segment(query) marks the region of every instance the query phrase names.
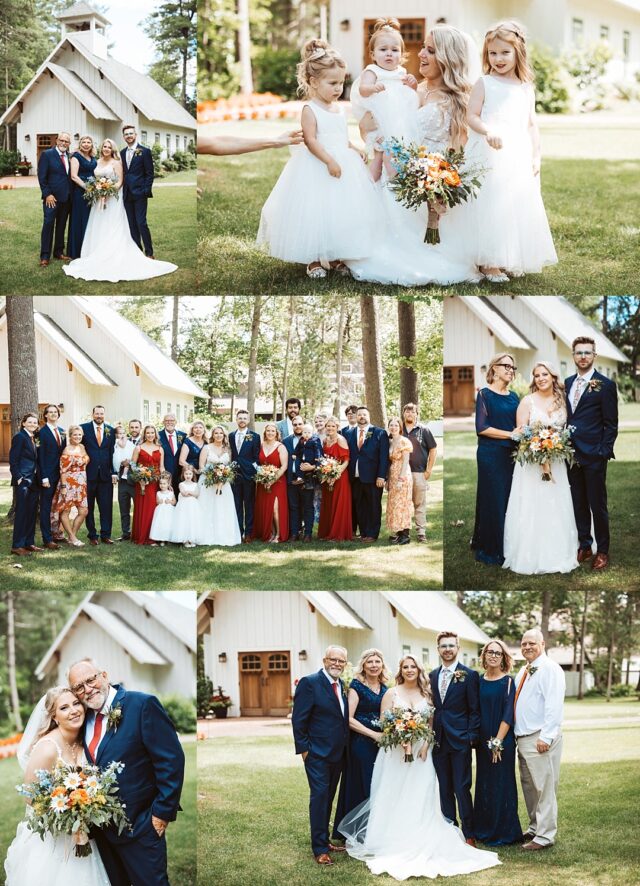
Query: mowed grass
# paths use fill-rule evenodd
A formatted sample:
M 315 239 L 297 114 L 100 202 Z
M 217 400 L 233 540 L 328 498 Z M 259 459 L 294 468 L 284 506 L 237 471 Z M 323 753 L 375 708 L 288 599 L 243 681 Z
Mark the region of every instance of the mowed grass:
M 279 737 L 267 738 L 211 738 L 198 744 L 199 823 L 198 828 L 198 884 L 223 883 L 227 886 L 278 886 L 285 883 L 301 886 L 319 878 L 340 886 L 389 886 L 397 882 L 386 875 L 373 877 L 364 864 L 341 854 L 333 867 L 319 871 L 311 855 L 308 818 L 308 788 L 302 764 L 295 755 L 292 739 Z M 565 730 L 559 794 L 559 829 L 557 845 L 542 853 L 522 853 L 518 846 L 498 849 L 503 866 L 469 875 L 442 880 L 452 886 L 552 886 L 615 886 L 639 883 L 636 825 L 638 770 L 640 759 L 639 705 L 635 703 L 635 724 L 605 718 L 616 709 L 616 703 L 567 702 L 565 716 L 575 722 Z M 596 729 L 577 723 L 583 708 L 607 727 Z M 520 794 L 519 805 L 521 824 L 526 827 L 525 805 Z
M 196 762 L 196 741 L 188 741 L 183 744 L 186 759 L 185 778 L 181 799 L 182 812 L 178 814 L 176 821 L 170 825 L 167 832 L 168 854 L 168 870 L 170 882 L 193 886 L 196 882 L 196 865 L 195 850 L 198 824 L 197 819 L 196 790 L 197 775 Z M 15 758 L 0 760 L 0 791 L 3 797 L 0 821 L 0 858 L 4 861 L 9 846 L 15 835 L 17 826 L 24 813 L 24 800 L 15 792 L 15 786 L 23 781 L 23 774 Z M 3 884 L 5 881 L 3 864 L 0 868 Z
M 542 125 L 543 143 L 542 191 L 559 260 L 558 265 L 506 284 L 461 284 L 453 287 L 458 294 L 490 293 L 539 294 L 637 294 L 640 290 L 640 229 L 637 209 L 640 193 L 640 125 L 631 119 L 610 134 L 594 116 L 592 124 L 567 121 L 562 129 L 554 119 L 547 124 L 552 155 L 545 154 L 545 121 Z M 232 292 L 243 294 L 263 293 L 292 294 L 341 292 L 393 295 L 404 290 L 400 287 L 363 284 L 330 274 L 326 279 L 309 281 L 302 266 L 272 259 L 254 246 L 261 210 L 289 155 L 283 149 L 223 158 L 199 157 L 200 185 L 204 192 L 198 208 L 199 230 L 198 252 L 200 291 L 204 293 Z M 226 124 L 216 132 L 252 136 L 285 130 L 295 124 L 290 121 L 243 124 Z M 607 164 L 606 175 L 602 174 L 602 160 L 585 158 L 584 145 L 592 142 L 602 150 L 608 145 L 618 160 Z M 452 288 L 426 287 L 435 294 L 450 292 Z M 597 149 L 585 157 L 597 157 Z M 352 126 L 352 139 L 358 140 Z
M 156 258 L 177 264 L 179 269 L 171 274 L 144 281 L 124 281 L 116 283 L 77 280 L 64 274 L 61 261 L 52 260 L 48 268 L 39 268 L 40 237 L 42 224 L 42 207 L 39 188 L 24 188 L 0 192 L 0 294 L 159 294 L 191 293 L 195 291 L 196 268 L 196 188 L 178 183 L 193 181 L 193 171 L 185 170 L 160 181 L 176 182 L 176 186 L 155 186 L 153 199 L 148 203 L 148 219 Z
M 474 527 L 476 488 L 476 435 L 472 432 L 445 432 L 446 479 L 445 484 L 444 532 L 445 556 L 444 582 L 447 589 L 479 589 L 524 590 L 543 586 L 547 589 L 586 588 L 593 590 L 630 590 L 638 588 L 639 560 L 637 546 L 638 505 L 640 486 L 638 471 L 638 454 L 640 450 L 640 432 L 635 428 L 621 428 L 615 446 L 616 459 L 609 462 L 607 470 L 608 505 L 610 520 L 611 544 L 610 550 L 611 564 L 606 570 L 594 571 L 589 560 L 569 574 L 519 575 L 508 570 L 476 562 L 469 546 Z M 531 528 L 531 543 L 536 544 L 535 524 Z M 537 519 L 545 519 L 542 513 Z
M 174 545 L 163 547 L 138 546 L 129 542 L 76 549 L 63 546 L 60 550 L 19 558 L 10 554 L 12 528 L 5 519 L 11 499 L 10 487 L 7 481 L 0 483 L 0 588 L 25 589 L 42 589 L 66 586 L 84 586 L 90 574 L 94 590 L 192 589 L 199 588 L 246 590 L 321 589 L 325 590 L 372 589 L 418 589 L 442 587 L 442 507 L 443 471 L 441 460 L 432 473 L 427 502 L 427 544 L 391 545 L 383 523 L 379 542 L 366 546 L 359 542 L 272 545 L 261 543 L 225 548 L 220 547 L 187 549 Z M 120 536 L 119 512 L 115 501 L 113 538 Z M 81 540 L 87 541 L 84 527 L 80 533 Z M 36 544 L 40 543 L 40 533 L 37 525 Z

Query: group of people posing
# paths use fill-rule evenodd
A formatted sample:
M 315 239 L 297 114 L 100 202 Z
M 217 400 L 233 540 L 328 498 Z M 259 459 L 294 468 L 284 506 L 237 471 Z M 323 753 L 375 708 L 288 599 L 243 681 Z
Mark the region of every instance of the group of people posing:
M 367 407 L 349 406 L 346 411 L 348 424 L 340 430 L 337 418 L 318 412 L 313 424 L 302 419 L 302 402 L 293 396 L 286 401 L 286 418 L 266 424 L 261 435 L 249 428 L 249 412 L 238 409 L 235 430 L 228 434 L 222 425 L 214 426 L 209 434 L 203 421 L 195 420 L 188 433 L 177 429 L 175 414 L 165 415 L 162 430 L 132 418 L 126 427 L 106 424 L 104 406 L 94 406 L 91 421 L 64 429 L 59 426 L 60 411 L 53 403 L 44 409 L 45 424 L 39 428 L 37 413 L 26 414 L 10 448 L 10 470 L 16 498 L 12 553 L 18 556 L 59 548 L 61 543 L 84 547 L 78 533 L 86 519 L 89 544 L 112 544 L 113 490 L 116 486 L 122 533 L 118 541 L 131 540 L 137 544 L 232 545 L 258 540 L 270 542 L 310 541 L 317 521 L 317 538 L 333 541 L 351 541 L 359 532 L 362 542 L 375 542 L 381 530 L 383 489 L 388 491 L 386 522 L 392 543 L 407 544 L 414 514 L 418 542 L 426 541 L 426 485 L 438 451 L 430 430 L 419 423 L 416 404 L 405 405 L 402 419 L 391 419 L 386 430 L 371 425 Z M 231 482 L 208 482 L 208 466 L 231 468 Z M 321 485 L 318 470 L 330 460 L 333 475 Z M 43 548 L 34 544 L 38 505 Z M 272 472 L 258 484 L 255 477 L 267 465 Z M 94 514 L 96 503 L 99 511 L 99 529 Z
M 392 683 L 382 651 L 369 648 L 362 653 L 347 692 L 340 678 L 348 662 L 348 651 L 340 646 L 329 646 L 319 672 L 300 679 L 295 692 L 292 721 L 296 753 L 302 756 L 310 791 L 311 848 L 318 865 L 331 865 L 336 853 L 344 852 L 365 862 L 373 874 L 388 874 L 395 878 L 453 876 L 500 865 L 497 853 L 476 848 L 478 843 L 494 847 L 520 843 L 524 852 L 542 851 L 555 843 L 565 681 L 562 669 L 546 655 L 543 634 L 536 628 L 524 632 L 520 646 L 525 665 L 512 677 L 513 658 L 502 639 L 489 640 L 479 654 L 483 675 L 461 663 L 458 634 L 444 630 L 436 636 L 441 665 L 428 674 L 415 656 L 403 655 Z M 429 718 L 434 738 L 382 750 L 380 719 L 391 710 L 396 716 L 419 713 Z M 515 767 L 516 747 L 528 825 L 524 835 L 519 820 Z M 472 801 L 472 751 L 476 751 L 475 797 Z M 335 793 L 339 793 L 332 832 L 329 822 Z M 404 757 L 411 750 L 413 762 Z
M 154 173 L 152 152 L 139 142 L 135 127 L 126 123 L 121 130 L 126 146 L 120 152 L 114 141 L 107 138 L 97 148 L 92 137 L 87 135 L 80 137 L 77 150 L 69 154 L 71 136 L 66 131 L 58 134 L 55 146 L 42 152 L 38 164 L 38 179 L 42 197 L 44 218 L 41 235 L 40 266 L 47 267 L 52 257 L 70 263 L 63 265 L 64 273 L 75 278 L 112 281 L 146 279 L 164 275 L 176 270 L 177 266 L 168 262 L 156 261 L 147 218 L 147 205 L 152 196 Z M 93 202 L 86 201 L 87 190 L 97 182 L 109 185 Z

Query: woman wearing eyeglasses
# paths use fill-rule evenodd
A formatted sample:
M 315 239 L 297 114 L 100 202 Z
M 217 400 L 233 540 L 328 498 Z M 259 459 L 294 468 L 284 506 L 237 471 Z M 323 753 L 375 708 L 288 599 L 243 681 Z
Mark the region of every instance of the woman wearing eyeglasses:
M 515 687 L 513 678 L 509 674 L 514 662 L 503 640 L 495 639 L 486 643 L 481 653 L 481 664 L 485 671 L 479 682 L 480 722 L 480 738 L 476 753 L 476 779 L 474 803 L 474 828 L 477 841 L 492 846 L 505 845 L 522 842 L 522 831 L 518 817 L 518 803 L 515 770 L 515 740 L 513 732 Z
M 517 367 L 512 354 L 500 353 L 491 358 L 486 375 L 487 385 L 479 391 L 476 400 L 475 424 L 478 437 L 477 462 L 477 489 L 475 523 L 471 546 L 478 561 L 493 565 L 502 565 L 504 558 L 503 543 L 505 520 L 514 467 L 512 452 L 514 445 L 512 435 L 515 428 L 519 397 L 508 387 L 514 380 Z

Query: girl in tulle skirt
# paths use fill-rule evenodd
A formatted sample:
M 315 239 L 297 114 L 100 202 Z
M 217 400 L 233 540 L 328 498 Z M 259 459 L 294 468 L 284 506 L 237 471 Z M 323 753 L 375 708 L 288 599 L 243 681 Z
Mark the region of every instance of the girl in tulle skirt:
M 477 263 L 490 282 L 506 282 L 510 277 L 540 271 L 543 266 L 558 263 L 540 191 L 540 139 L 535 113 L 535 97 L 532 72 L 528 62 L 524 29 L 516 22 L 504 21 L 486 32 L 483 50 L 483 74 L 473 88 L 468 107 L 468 123 L 472 130 L 467 147 L 467 156 L 487 169 L 477 200 L 470 205 L 470 216 L 473 220 Z
M 308 99 L 302 110 L 301 121 L 305 145 L 291 149 L 291 157 L 262 210 L 257 242 L 265 245 L 272 256 L 286 261 L 306 264 L 309 278 L 324 278 L 331 269 L 346 277 L 350 273 L 344 262 L 369 256 L 376 217 L 379 210 L 376 192 L 362 155 L 349 141 L 346 119 L 337 102 L 343 91 L 346 67 L 341 57 L 324 40 L 314 39 L 305 44 L 297 71 L 299 93 Z
M 149 537 L 162 546 L 171 539 L 175 506 L 176 502 L 171 483 L 171 475 L 163 472 L 158 482 L 158 491 L 156 495 L 156 507 L 154 511 Z
M 202 515 L 198 500 L 200 488 L 195 480 L 195 473 L 193 467 L 187 464 L 183 467 L 182 476 L 182 481 L 179 485 L 179 491 L 178 502 L 174 510 L 171 533 L 168 540 L 175 543 L 182 543 L 186 549 L 196 547 L 196 540 L 199 536 L 201 531 L 201 521 Z

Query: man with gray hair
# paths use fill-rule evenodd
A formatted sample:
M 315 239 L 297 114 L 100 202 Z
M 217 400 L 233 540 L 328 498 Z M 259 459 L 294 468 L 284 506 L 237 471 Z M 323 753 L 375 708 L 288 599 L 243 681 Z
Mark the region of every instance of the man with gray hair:
M 71 189 L 69 149 L 71 141 L 70 133 L 60 132 L 56 138 L 56 145 L 41 152 L 38 162 L 37 173 L 43 207 L 43 224 L 41 234 L 40 267 L 49 266 L 52 249 L 54 259 L 69 260 L 69 256 L 65 254 L 65 234 L 71 206 Z
M 542 850 L 554 844 L 557 831 L 557 795 L 562 747 L 561 730 L 565 689 L 565 678 L 561 667 L 546 655 L 544 636 L 538 628 L 525 631 L 521 643 L 522 654 L 527 663 L 520 671 L 516 679 L 516 693 L 514 705 L 515 719 L 514 731 L 517 741 L 520 776 L 529 822 L 522 849 L 526 851 Z
M 333 865 L 330 852 L 345 851 L 343 846 L 332 845 L 329 838 L 331 808 L 343 769 L 349 733 L 349 711 L 343 684 L 340 679 L 346 665 L 348 653 L 344 647 L 331 645 L 326 649 L 323 661 L 323 667 L 316 673 L 301 678 L 296 688 L 292 714 L 292 722 L 296 754 L 300 754 L 304 763 L 310 790 L 310 801 L 309 808 L 312 850 L 317 863 L 323 865 Z

